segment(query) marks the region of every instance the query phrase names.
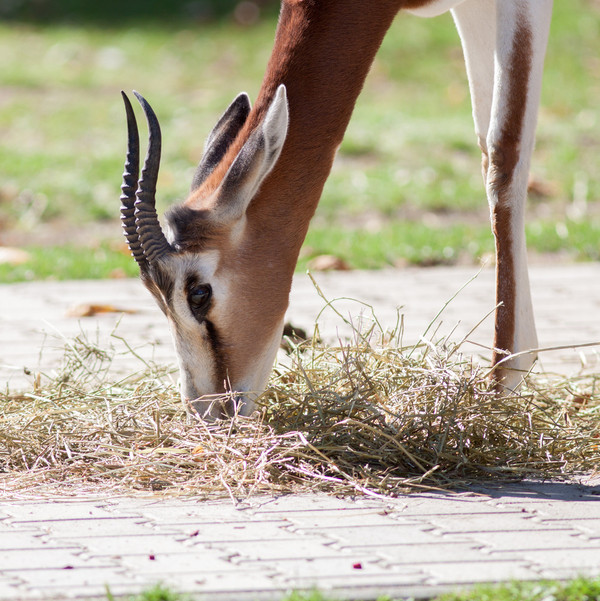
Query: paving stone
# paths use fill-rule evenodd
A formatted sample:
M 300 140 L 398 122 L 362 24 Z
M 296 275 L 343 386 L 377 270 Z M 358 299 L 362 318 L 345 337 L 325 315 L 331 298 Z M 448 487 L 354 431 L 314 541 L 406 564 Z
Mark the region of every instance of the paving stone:
M 19 591 L 22 585 L 22 581 L 17 578 L 12 577 L 0 574 L 0 599 L 6 599 L 12 601 L 19 598 Z
M 369 500 L 359 499 L 354 501 L 321 494 L 313 495 L 300 494 L 298 495 L 288 495 L 272 498 L 266 498 L 262 503 L 260 500 L 252 502 L 252 510 L 255 515 L 279 513 L 277 512 L 284 511 L 286 516 L 296 512 L 302 514 L 307 513 L 320 512 L 330 510 L 338 510 L 352 512 L 369 512 L 374 508 L 380 512 L 382 509 L 382 503 L 375 503 Z M 308 499 L 310 503 L 306 504 Z
M 528 550 L 523 552 L 523 556 L 528 560 L 540 566 L 550 567 L 555 566 L 565 569 L 581 570 L 590 569 L 596 569 L 600 567 L 600 545 L 588 545 L 587 547 L 575 549 L 546 549 Z
M 107 536 L 143 536 L 152 534 L 153 530 L 153 524 L 145 521 L 143 518 L 124 518 L 116 517 L 114 518 L 89 519 L 67 520 L 57 520 L 42 522 L 44 530 L 53 537 L 57 539 L 69 539 L 74 538 L 83 539 L 93 535 L 102 537 Z M 178 531 L 174 529 L 169 529 L 163 534 L 174 534 Z
M 4 509 L 9 516 L 10 523 L 17 524 L 21 524 L 25 523 L 32 524 L 43 522 L 45 523 L 56 520 L 63 521 L 73 521 L 94 519 L 127 519 L 124 515 L 116 518 L 109 512 L 92 501 L 83 502 L 74 500 L 61 500 L 60 502 L 46 501 L 37 503 L 23 504 L 18 505 L 13 503 L 5 505 Z
M 572 518 L 556 519 L 543 519 L 542 522 L 545 526 L 552 528 L 565 528 L 572 527 L 584 533 L 591 538 L 600 538 L 600 517 L 596 518 Z
M 600 519 L 600 497 L 596 497 L 593 501 L 563 501 L 551 503 L 547 502 L 536 505 L 536 511 L 545 519 L 589 519 Z
M 122 556 L 130 554 L 138 554 L 144 556 L 161 553 L 186 553 L 190 547 L 173 535 L 149 532 L 143 535 L 128 535 L 94 536 L 82 538 L 74 537 L 60 539 L 66 541 L 72 540 L 78 542 L 90 555 L 117 556 Z
M 490 554 L 502 552 L 511 552 L 536 549 L 544 549 L 583 548 L 591 544 L 577 529 L 567 528 L 565 530 L 533 531 L 516 531 L 472 533 L 470 537 L 484 546 Z
M 221 595 L 235 593 L 237 599 L 239 594 L 247 593 L 252 601 L 262 598 L 262 593 L 269 592 L 278 592 L 277 600 L 280 601 L 288 590 L 282 585 L 280 581 L 274 578 L 272 573 L 264 573 L 255 569 L 246 570 L 236 566 L 235 571 L 205 571 L 201 567 L 187 573 L 179 572 L 162 575 L 159 582 L 178 591 L 189 591 L 201 596 L 201 598 L 212 599 L 215 594 Z
M 79 601 L 85 599 L 92 599 L 95 601 L 106 601 L 108 590 L 113 597 L 129 597 L 139 594 L 158 583 L 154 580 L 147 582 L 127 576 L 123 582 L 116 582 L 113 576 L 109 581 L 104 582 L 89 580 L 82 584 L 77 580 L 69 584 L 67 589 L 61 582 L 53 581 L 44 585 L 43 589 L 31 589 L 29 595 L 32 600 L 39 601 L 41 594 L 44 601 L 65 601 L 65 599 L 74 599 Z
M 439 495 L 433 496 L 419 495 L 417 494 L 413 500 L 411 495 L 411 502 L 405 505 L 399 510 L 399 514 L 404 517 L 413 517 L 428 516 L 434 514 L 444 514 L 449 513 L 453 515 L 479 513 L 485 512 L 490 513 L 501 511 L 490 504 L 489 497 L 477 496 Z
M 385 526 L 392 527 L 398 524 L 405 524 L 407 525 L 419 523 L 415 520 L 404 516 L 392 517 L 384 508 L 370 508 L 365 510 L 351 509 L 323 510 L 316 512 L 286 512 L 287 519 L 300 530 L 328 527 L 346 528 L 354 526 L 361 527 L 374 527 Z
M 33 549 L 13 549 L 0 551 L 0 568 L 3 573 L 16 572 L 20 575 L 22 571 L 52 568 L 58 570 L 69 569 L 69 567 L 78 567 L 86 565 L 86 562 L 79 556 L 81 552 L 81 547 L 75 546 L 49 546 L 43 548 L 41 547 Z M 104 566 L 113 564 L 105 560 L 95 562 Z
M 50 569 L 40 569 L 20 572 L 19 578 L 23 580 L 26 588 L 38 591 L 38 597 L 50 596 L 55 592 L 62 592 L 63 596 L 76 596 L 81 592 L 86 596 L 101 595 L 105 597 L 105 586 L 115 587 L 121 585 L 134 587 L 137 579 L 134 574 L 125 574 L 121 568 L 107 567 L 77 567 L 73 569 L 54 570 Z M 79 586 L 79 593 L 76 592 Z
M 564 580 L 581 577 L 582 576 L 592 578 L 596 578 L 600 577 L 600 566 L 577 568 L 566 568 L 558 566 L 545 567 L 541 566 L 537 571 L 539 579 Z
M 360 546 L 364 547 L 396 544 L 400 545 L 433 544 L 441 542 L 440 535 L 435 533 L 433 527 L 429 524 L 397 524 L 377 526 L 346 526 L 342 524 L 330 525 L 301 530 L 306 534 L 313 533 L 321 533 L 329 539 L 334 540 L 344 546 Z M 448 543 L 469 540 L 463 535 L 445 535 L 443 540 Z
M 165 527 L 176 530 L 182 534 L 180 540 L 187 540 L 191 543 L 214 542 L 257 541 L 268 539 L 274 540 L 295 538 L 288 528 L 291 526 L 291 522 L 282 520 L 274 521 L 247 522 L 205 523 L 190 520 L 189 522 L 173 524 L 161 524 L 161 528 Z
M 13 529 L 9 530 L 0 530 L 0 551 L 6 551 L 15 549 L 34 549 L 44 546 L 43 534 L 36 531 L 21 531 Z
M 464 561 L 430 564 L 417 564 L 430 574 L 431 578 L 428 582 L 432 584 L 457 586 L 455 585 L 495 582 L 504 582 L 512 580 L 534 580 L 539 579 L 538 573 L 526 562 L 491 560 L 487 561 Z
M 334 548 L 326 538 L 318 536 L 303 536 L 293 540 L 271 540 L 267 543 L 259 544 L 255 541 L 237 541 L 230 545 L 222 543 L 213 543 L 212 548 L 231 553 L 231 561 L 239 563 L 244 560 L 262 561 L 283 560 L 302 558 L 344 557 L 350 555 L 346 551 Z
M 367 548 L 358 546 L 342 547 L 352 552 L 361 552 L 376 551 L 377 555 L 393 566 L 400 565 L 407 565 L 441 563 L 445 563 L 449 561 L 485 561 L 490 559 L 482 549 L 483 545 L 475 543 L 451 543 L 439 541 L 435 543 L 402 545 L 374 545 Z
M 346 587 L 353 591 L 352 600 L 357 598 L 357 590 L 368 586 L 380 593 L 369 590 L 366 598 L 373 598 L 385 595 L 390 592 L 385 589 L 390 586 L 417 585 L 427 583 L 428 574 L 418 569 L 412 569 L 406 573 L 390 572 L 377 573 L 369 570 L 369 565 L 367 568 L 362 570 L 354 570 L 349 573 L 339 571 L 328 574 L 317 573 L 291 576 L 283 579 L 289 587 L 295 589 L 313 589 L 317 588 L 322 591 L 342 589 Z
M 235 574 L 235 566 L 218 552 L 214 550 L 195 547 L 191 549 L 177 552 L 170 549 L 159 550 L 150 554 L 135 554 L 131 552 L 123 552 L 118 563 L 138 574 L 145 574 L 156 575 L 161 574 L 196 573 L 226 571 Z
M 348 587 L 354 591 L 359 587 L 381 587 L 393 585 L 420 584 L 425 583 L 428 577 L 427 573 L 417 567 L 388 567 L 367 557 L 355 555 L 350 560 L 337 558 L 327 558 L 278 560 L 271 563 L 271 567 L 277 568 L 278 573 L 277 580 L 286 584 L 289 589 L 311 589 L 318 588 L 324 591 Z M 252 562 L 242 562 L 241 566 L 252 565 Z M 374 598 L 372 590 L 368 598 Z
M 560 526 L 543 525 L 533 516 L 519 512 L 502 512 L 498 513 L 481 514 L 470 516 L 460 515 L 456 516 L 448 515 L 434 515 L 429 518 L 431 523 L 445 533 L 461 533 L 505 531 L 509 530 L 514 531 L 529 531 L 560 530 L 565 528 Z
M 276 558 L 268 562 L 269 568 L 285 579 L 294 578 L 313 578 L 345 576 L 352 576 L 363 577 L 376 574 L 380 576 L 386 573 L 392 573 L 396 575 L 420 573 L 420 570 L 413 567 L 398 567 L 390 570 L 380 559 L 370 554 L 351 553 L 342 557 L 338 552 L 338 556 L 304 556 L 299 553 L 295 556 Z M 258 567 L 263 560 L 240 558 L 235 563 L 244 569 L 249 569 L 251 565 Z
M 159 520 L 164 523 L 188 523 L 194 521 L 210 523 L 233 522 L 240 522 L 244 523 L 249 520 L 251 515 L 257 521 L 263 518 L 254 515 L 251 506 L 234 507 L 230 502 L 219 503 L 209 502 L 195 502 L 173 504 L 169 502 L 165 504 L 155 502 L 142 507 L 140 512 L 146 519 Z M 264 520 L 272 520 L 272 517 L 264 516 Z

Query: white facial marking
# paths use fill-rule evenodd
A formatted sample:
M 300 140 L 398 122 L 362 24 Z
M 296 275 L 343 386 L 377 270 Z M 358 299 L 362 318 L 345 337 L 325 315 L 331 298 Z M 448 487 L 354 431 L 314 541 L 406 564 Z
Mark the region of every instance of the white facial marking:
M 216 365 L 211 346 L 209 333 L 206 324 L 198 321 L 191 310 L 188 301 L 188 281 L 191 275 L 201 284 L 210 284 L 216 308 L 226 297 L 228 288 L 216 274 L 220 259 L 220 252 L 213 250 L 201 254 L 175 255 L 171 258 L 168 267 L 174 283 L 171 304 L 174 319 L 168 319 L 179 365 L 181 394 L 185 398 L 194 398 L 200 395 L 215 392 L 218 384 L 215 380 Z
M 166 221 L 163 226 L 163 230 L 165 237 L 169 243 L 169 244 L 173 246 L 175 241 L 175 231 L 172 226 L 169 220 L 166 220 Z

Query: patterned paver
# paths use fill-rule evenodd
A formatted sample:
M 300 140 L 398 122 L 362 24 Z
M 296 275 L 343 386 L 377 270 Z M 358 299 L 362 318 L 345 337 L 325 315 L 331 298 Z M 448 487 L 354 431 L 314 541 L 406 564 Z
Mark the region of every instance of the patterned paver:
M 519 483 L 455 494 L 420 493 L 396 499 L 341 499 L 319 495 L 257 497 L 240 504 L 146 495 L 50 498 L 0 497 L 0 600 L 35 599 L 104 598 L 107 584 L 114 595 L 135 593 L 157 581 L 210 600 L 278 599 L 288 590 L 318 587 L 340 598 L 375 598 L 378 594 L 426 596 L 458 586 L 511 579 L 565 578 L 580 574 L 600 574 L 600 480 L 575 483 Z M 83 331 L 92 339 L 119 344 L 112 332 L 126 339 L 143 358 L 173 362 L 173 352 L 165 320 L 138 281 L 0 285 L 0 381 L 13 389 L 30 385 L 34 372 L 51 373 L 59 363 L 65 338 Z M 403 306 L 405 342 L 416 342 L 443 306 L 477 271 L 469 268 L 319 274 L 318 282 L 327 298 L 356 297 L 373 306 L 380 322 L 389 327 L 396 322 L 398 304 Z M 600 265 L 532 269 L 532 282 L 541 346 L 570 345 L 600 341 Z M 492 322 L 484 317 L 493 309 L 493 273 L 484 269 L 443 311 L 436 334 L 458 340 L 468 335 L 464 350 L 485 355 L 491 338 Z M 295 279 L 289 317 L 295 325 L 310 328 L 324 303 L 306 276 Z M 566 374 L 596 367 L 596 348 L 564 349 L 542 354 L 543 366 Z M 78 303 L 110 304 L 135 313 L 102 314 L 92 318 L 70 318 L 66 310 Z M 329 339 L 348 334 L 348 328 L 328 310 L 320 322 L 320 332 Z M 359 305 L 342 299 L 336 305 L 341 314 L 359 315 Z M 116 369 L 131 370 L 132 354 L 116 359 Z
M 272 599 L 292 590 L 310 590 L 316 586 L 337 596 L 369 599 L 381 594 L 428 596 L 435 591 L 477 583 L 518 578 L 531 580 L 600 573 L 600 485 L 562 484 L 560 495 L 555 495 L 555 483 L 522 483 L 458 494 L 426 493 L 395 499 L 340 499 L 319 495 L 259 497 L 234 507 L 230 502 L 202 502 L 189 498 L 160 498 L 155 496 L 3 500 L 0 524 L 0 599 L 68 598 L 102 596 L 108 584 L 113 593 L 132 593 L 157 582 L 210 599 Z

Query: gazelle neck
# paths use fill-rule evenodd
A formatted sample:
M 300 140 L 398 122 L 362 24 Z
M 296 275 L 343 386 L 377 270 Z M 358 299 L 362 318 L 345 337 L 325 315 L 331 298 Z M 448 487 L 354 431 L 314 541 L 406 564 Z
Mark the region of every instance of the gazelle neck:
M 309 0 L 284 0 L 272 53 L 257 100 L 243 129 L 220 166 L 206 183 L 209 189 L 220 181 L 229 165 L 245 141 L 264 116 L 279 84 L 286 84 L 289 102 L 289 126 L 285 145 L 276 165 L 253 200 L 248 211 L 248 225 L 253 226 L 252 238 L 258 245 L 276 247 L 278 256 L 287 261 L 292 271 L 338 147 L 342 140 L 356 101 L 378 48 L 398 9 L 398 2 L 381 0 L 365 8 L 365 2 L 354 0 L 328 0 L 324 2 Z

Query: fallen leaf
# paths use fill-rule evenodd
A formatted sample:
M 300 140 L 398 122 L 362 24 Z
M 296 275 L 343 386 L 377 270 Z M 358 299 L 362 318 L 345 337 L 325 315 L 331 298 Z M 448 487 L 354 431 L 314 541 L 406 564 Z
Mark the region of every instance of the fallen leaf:
M 540 199 L 556 196 L 558 192 L 556 185 L 552 182 L 537 179 L 532 176 L 530 176 L 528 183 L 528 194 L 532 197 Z
M 586 408 L 591 400 L 591 396 L 587 394 L 576 394 L 567 399 L 569 402 L 567 406 L 567 414 L 572 415 L 576 413 L 581 410 Z
M 109 273 L 108 277 L 111 279 L 123 279 L 127 278 L 127 275 L 124 269 L 120 268 L 115 268 Z
M 350 265 L 342 259 L 334 255 L 320 255 L 311 260 L 308 264 L 308 269 L 315 271 L 330 271 L 334 270 L 339 271 L 347 271 L 351 270 Z
M 0 264 L 15 265 L 20 265 L 26 263 L 30 260 L 30 255 L 25 251 L 21 249 L 12 247 L 0 247 Z
M 97 304 L 83 303 L 71 307 L 67 312 L 67 317 L 74 317 L 78 318 L 83 317 L 89 317 L 105 313 L 123 313 L 132 314 L 138 312 L 133 309 L 126 309 L 121 307 L 117 307 L 109 304 Z

